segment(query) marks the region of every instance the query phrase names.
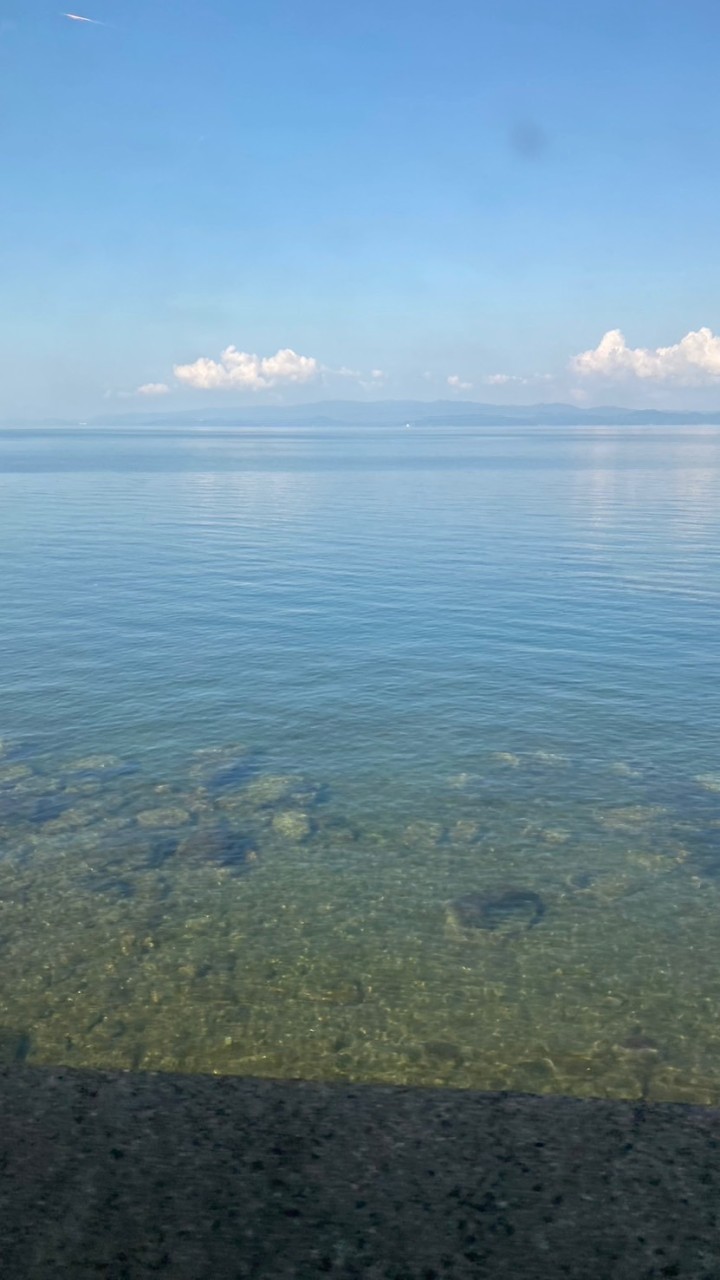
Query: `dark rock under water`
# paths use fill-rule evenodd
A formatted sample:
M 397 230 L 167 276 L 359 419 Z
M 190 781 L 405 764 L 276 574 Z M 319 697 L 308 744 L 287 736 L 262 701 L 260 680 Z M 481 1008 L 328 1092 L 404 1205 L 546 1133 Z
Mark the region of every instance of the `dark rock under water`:
M 476 930 L 503 931 L 519 928 L 531 928 L 540 923 L 546 912 L 546 906 L 541 896 L 533 890 L 518 888 L 506 888 L 479 892 L 470 892 L 452 901 L 448 909 L 451 920 L 459 930 L 467 932 Z
M 250 856 L 254 850 L 254 842 L 250 836 L 231 827 L 220 824 L 215 826 L 195 828 L 179 845 L 177 851 L 179 857 L 214 863 L 219 866 L 231 869 L 239 869 L 252 860 Z
M 212 793 L 221 792 L 242 785 L 248 781 L 257 773 L 259 766 L 259 753 L 239 744 L 225 749 L 201 751 L 197 753 L 189 771 L 189 777 Z
M 6 1028 L 0 1027 L 0 1065 L 10 1065 L 22 1063 L 28 1059 L 32 1046 L 29 1034 Z
M 81 886 L 91 892 L 102 894 L 120 900 L 131 900 L 135 895 L 136 891 L 135 886 L 129 879 L 110 873 L 106 874 L 97 873 L 88 875 L 81 880 Z

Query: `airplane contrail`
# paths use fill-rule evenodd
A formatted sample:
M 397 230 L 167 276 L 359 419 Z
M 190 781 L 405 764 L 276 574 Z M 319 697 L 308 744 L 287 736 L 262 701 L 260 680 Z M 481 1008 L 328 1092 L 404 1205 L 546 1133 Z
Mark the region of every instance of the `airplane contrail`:
M 64 13 L 61 15 L 73 21 L 88 23 L 95 25 L 105 25 L 97 20 L 72 13 Z

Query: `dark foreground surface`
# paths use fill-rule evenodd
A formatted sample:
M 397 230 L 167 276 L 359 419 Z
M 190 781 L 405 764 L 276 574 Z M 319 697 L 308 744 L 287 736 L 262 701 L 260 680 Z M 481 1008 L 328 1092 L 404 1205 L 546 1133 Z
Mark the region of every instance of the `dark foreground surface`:
M 9 1280 L 106 1277 L 110 1280 L 165 1275 L 175 1280 L 338 1277 L 378 1280 L 431 1280 L 442 1277 L 542 1278 L 571 1277 L 641 1280 L 645 1277 L 720 1278 L 720 1114 L 701 1109 L 427 1090 L 341 1087 L 231 1079 L 12 1069 L 0 1073 L 0 1273 Z

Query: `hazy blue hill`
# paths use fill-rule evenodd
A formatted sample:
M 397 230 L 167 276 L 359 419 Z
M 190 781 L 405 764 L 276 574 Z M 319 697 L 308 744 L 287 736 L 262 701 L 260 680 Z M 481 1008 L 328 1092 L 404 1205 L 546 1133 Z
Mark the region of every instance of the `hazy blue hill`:
M 299 405 L 196 409 L 170 412 L 134 412 L 88 419 L 81 425 L 93 427 L 191 426 L 202 427 L 341 427 L 345 426 L 398 427 L 408 423 L 415 427 L 526 426 L 550 427 L 594 425 L 617 426 L 673 426 L 720 425 L 720 410 L 704 412 L 637 409 L 609 406 L 587 409 L 564 403 L 501 406 L 471 401 L 447 401 L 386 400 L 369 402 L 347 401 L 325 401 Z M 5 421 L 4 426 L 74 426 L 78 421 L 46 419 L 39 423 Z

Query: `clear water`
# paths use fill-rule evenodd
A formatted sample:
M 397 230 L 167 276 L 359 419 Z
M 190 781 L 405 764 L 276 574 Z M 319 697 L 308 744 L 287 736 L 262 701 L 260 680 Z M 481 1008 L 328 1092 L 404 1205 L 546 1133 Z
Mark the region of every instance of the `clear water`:
M 0 1055 L 4 1060 L 720 1102 L 720 569 L 720 431 L 370 431 L 359 432 L 0 432 L 1 623 L 0 716 Z

